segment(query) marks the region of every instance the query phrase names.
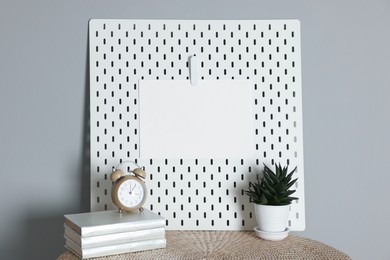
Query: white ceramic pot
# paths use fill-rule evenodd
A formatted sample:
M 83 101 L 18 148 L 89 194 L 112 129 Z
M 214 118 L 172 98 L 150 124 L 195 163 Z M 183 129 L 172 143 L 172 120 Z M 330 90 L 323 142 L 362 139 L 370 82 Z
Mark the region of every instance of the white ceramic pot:
M 267 232 L 283 232 L 286 230 L 287 226 L 290 208 L 290 205 L 277 206 L 263 205 L 255 204 L 255 213 L 258 226 L 259 230 Z

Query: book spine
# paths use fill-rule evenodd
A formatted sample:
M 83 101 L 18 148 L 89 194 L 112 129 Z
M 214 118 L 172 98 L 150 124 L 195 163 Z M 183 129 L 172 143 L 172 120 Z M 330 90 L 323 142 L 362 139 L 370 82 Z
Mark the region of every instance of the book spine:
M 99 246 L 103 246 L 115 244 L 124 243 L 135 241 L 148 240 L 154 239 L 165 238 L 165 228 L 159 228 L 143 230 L 134 231 L 117 233 L 113 234 L 85 237 L 85 238 L 80 236 L 74 231 L 70 227 L 65 227 L 65 234 L 69 239 L 73 240 L 76 244 L 82 248 L 86 248 Z
M 156 239 L 140 241 L 127 243 L 117 244 L 108 246 L 88 248 L 83 250 L 70 240 L 66 240 L 66 247 L 75 253 L 80 257 L 84 259 L 85 258 L 99 257 L 118 254 L 141 251 L 155 249 L 166 248 L 166 241 L 165 237 L 160 239 Z
M 165 219 L 158 219 L 160 220 L 155 220 L 153 221 L 149 220 L 145 221 L 124 223 L 119 224 L 102 226 L 94 227 L 90 227 L 82 228 L 80 234 L 83 237 L 102 235 L 117 233 L 127 232 L 131 231 L 144 230 L 164 227 L 165 229 Z

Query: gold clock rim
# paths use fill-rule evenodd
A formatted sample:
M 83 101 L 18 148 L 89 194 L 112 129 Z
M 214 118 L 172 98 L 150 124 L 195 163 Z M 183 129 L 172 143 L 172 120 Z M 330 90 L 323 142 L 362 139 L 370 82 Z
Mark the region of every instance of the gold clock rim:
M 146 200 L 147 194 L 147 188 L 145 183 L 139 178 L 135 176 L 124 176 L 114 183 L 111 194 L 112 200 L 116 207 L 123 211 L 129 212 L 137 210 L 143 206 Z M 120 202 L 118 195 L 118 190 L 122 183 L 131 179 L 132 179 L 140 183 L 144 190 L 144 196 L 142 200 L 137 206 L 133 207 L 127 207 Z

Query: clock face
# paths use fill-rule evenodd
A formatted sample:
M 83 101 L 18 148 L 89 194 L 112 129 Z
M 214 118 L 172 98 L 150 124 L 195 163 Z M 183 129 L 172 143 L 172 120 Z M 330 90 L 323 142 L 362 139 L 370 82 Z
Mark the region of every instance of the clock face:
M 124 206 L 128 208 L 133 208 L 143 203 L 145 195 L 145 191 L 144 187 L 141 183 L 141 182 L 134 179 L 128 179 L 121 183 L 119 187 L 118 188 L 117 194 L 119 202 Z

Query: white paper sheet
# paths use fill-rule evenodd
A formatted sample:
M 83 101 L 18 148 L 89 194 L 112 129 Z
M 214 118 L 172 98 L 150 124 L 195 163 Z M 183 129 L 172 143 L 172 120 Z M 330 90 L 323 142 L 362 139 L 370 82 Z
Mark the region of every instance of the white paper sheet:
M 189 81 L 179 80 L 139 80 L 140 128 L 140 158 L 252 158 L 254 149 L 253 132 L 252 89 L 250 81 L 242 80 L 224 80 L 200 81 L 198 85 L 192 86 Z

